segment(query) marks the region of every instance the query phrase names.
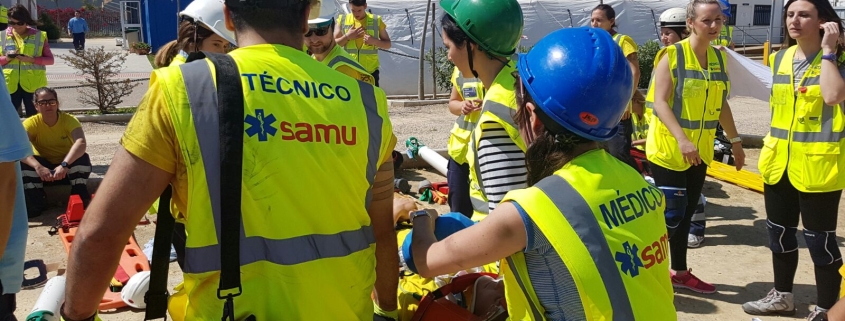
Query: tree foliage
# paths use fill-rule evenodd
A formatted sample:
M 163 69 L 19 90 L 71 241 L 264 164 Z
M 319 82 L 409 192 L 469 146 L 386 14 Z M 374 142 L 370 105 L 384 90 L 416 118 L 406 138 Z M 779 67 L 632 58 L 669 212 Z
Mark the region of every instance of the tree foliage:
M 114 79 L 123 68 L 127 53 L 115 51 L 108 51 L 100 46 L 78 51 L 71 50 L 69 55 L 61 55 L 68 65 L 76 69 L 83 77 L 82 85 L 84 89 L 78 97 L 77 100 L 84 105 L 90 105 L 97 106 L 103 114 L 108 113 L 123 102 L 123 98 L 131 94 L 133 89 L 137 84 L 128 79 L 120 80 Z

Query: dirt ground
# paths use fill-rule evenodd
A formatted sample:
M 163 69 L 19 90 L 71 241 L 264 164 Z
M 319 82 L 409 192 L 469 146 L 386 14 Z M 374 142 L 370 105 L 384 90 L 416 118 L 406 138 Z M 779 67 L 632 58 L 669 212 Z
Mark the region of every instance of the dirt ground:
M 751 316 L 745 314 L 739 306 L 744 302 L 762 297 L 773 287 L 770 253 L 767 247 L 768 238 L 765 226 L 765 211 L 762 194 L 710 178 L 703 189 L 708 201 L 706 212 L 708 219 L 707 238 L 703 247 L 689 250 L 689 265 L 700 278 L 715 284 L 718 290 L 716 294 L 705 295 L 683 290 L 676 291 L 675 303 L 680 320 L 701 321 L 724 320 L 751 320 Z M 445 106 L 408 107 L 391 111 L 397 139 L 397 150 L 404 151 L 404 140 L 413 135 L 432 148 L 445 148 L 449 130 L 454 117 L 446 113 Z M 30 220 L 27 259 L 43 259 L 46 263 L 59 262 L 62 268 L 66 266 L 67 256 L 58 237 L 49 236 L 47 232 L 63 209 L 56 208 L 42 216 Z M 88 151 L 94 164 L 94 176 L 104 175 L 126 124 L 83 123 L 88 142 Z M 811 260 L 802 237 L 799 237 L 801 263 L 796 275 L 794 292 L 798 312 L 795 317 L 762 317 L 761 320 L 797 320 L 805 318 L 815 303 L 815 285 Z M 759 128 L 759 117 L 768 120 L 767 107 L 756 100 L 732 100 L 739 129 L 742 133 L 765 134 L 765 128 Z M 17 318 L 24 320 L 41 292 L 42 287 L 19 292 Z M 431 170 L 402 170 L 401 177 L 408 179 L 414 190 L 420 180 L 445 181 L 443 176 Z M 115 312 L 100 314 L 104 321 L 143 320 L 143 311 L 124 308 Z M 139 225 L 134 233 L 141 248 L 154 235 L 154 225 Z M 759 150 L 747 149 L 747 169 L 755 171 Z M 170 289 L 181 281 L 181 275 L 175 261 L 170 267 Z M 840 216 L 838 233 L 845 236 L 845 224 Z M 844 213 L 845 201 L 840 206 L 840 213 Z M 439 211 L 447 210 L 445 206 L 436 206 Z M 841 247 L 844 239 L 840 237 L 838 241 Z

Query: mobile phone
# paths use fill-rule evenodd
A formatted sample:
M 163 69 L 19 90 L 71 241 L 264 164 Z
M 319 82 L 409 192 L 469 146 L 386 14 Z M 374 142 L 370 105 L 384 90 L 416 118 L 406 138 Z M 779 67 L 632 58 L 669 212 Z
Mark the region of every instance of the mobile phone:
M 18 54 L 7 54 L 7 57 L 11 58 L 15 58 L 20 55 Z

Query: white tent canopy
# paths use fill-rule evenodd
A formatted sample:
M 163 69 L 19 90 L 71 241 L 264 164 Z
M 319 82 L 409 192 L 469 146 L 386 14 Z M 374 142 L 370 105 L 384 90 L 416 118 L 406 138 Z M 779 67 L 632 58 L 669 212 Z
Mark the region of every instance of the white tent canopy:
M 390 95 L 417 94 L 419 69 L 418 57 L 424 28 L 427 0 L 368 0 L 368 7 L 374 14 L 381 15 L 392 41 L 392 47 L 388 52 L 380 50 L 380 85 Z M 522 41 L 521 45 L 529 47 L 549 33 L 560 28 L 584 26 L 588 25 L 592 8 L 598 5 L 598 1 L 558 0 L 519 0 L 525 19 L 524 34 L 527 38 Z M 684 0 L 645 0 L 641 1 L 613 0 L 604 2 L 610 5 L 616 10 L 618 31 L 631 37 L 640 44 L 652 39 L 657 39 L 656 20 L 664 10 L 674 7 L 685 7 L 688 1 Z M 439 29 L 439 21 L 444 12 L 435 1 L 436 11 L 435 19 L 438 25 L 434 42 L 437 47 L 443 47 Z M 429 95 L 432 91 L 431 65 L 425 63 L 425 93 Z M 432 42 L 430 20 L 426 40 L 426 50 L 430 49 Z

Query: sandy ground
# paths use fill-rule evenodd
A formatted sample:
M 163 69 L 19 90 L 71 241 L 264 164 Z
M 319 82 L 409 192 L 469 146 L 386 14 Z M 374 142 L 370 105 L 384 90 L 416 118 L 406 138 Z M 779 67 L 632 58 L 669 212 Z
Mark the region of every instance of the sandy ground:
M 707 238 L 703 247 L 689 250 L 689 266 L 704 280 L 715 284 L 719 290 L 717 294 L 704 295 L 682 290 L 676 292 L 675 302 L 680 320 L 751 320 L 739 307 L 743 302 L 760 298 L 773 286 L 770 257 L 765 226 L 765 210 L 761 194 L 709 178 L 704 186 L 704 193 L 708 198 L 707 214 L 708 218 Z M 448 114 L 444 105 L 398 108 L 390 111 L 398 139 L 397 150 L 404 151 L 404 141 L 412 135 L 431 148 L 445 148 L 449 130 L 454 117 Z M 55 218 L 63 209 L 58 208 L 30 221 L 27 259 L 44 259 L 47 263 L 59 262 L 63 268 L 67 262 L 67 257 L 59 239 L 48 235 L 47 231 L 55 222 Z M 125 124 L 83 123 L 96 176 L 104 174 L 125 128 Z M 795 299 L 798 311 L 795 317 L 763 317 L 762 320 L 796 320 L 805 318 L 815 301 L 815 288 L 811 261 L 802 237 L 799 237 L 801 262 L 795 280 Z M 742 98 L 731 101 L 740 132 L 761 135 L 767 131 L 768 109 L 766 105 L 753 99 Z M 18 297 L 18 319 L 24 319 L 35 302 L 42 289 L 22 290 Z M 414 189 L 420 180 L 445 181 L 442 176 L 430 170 L 403 170 L 400 175 L 410 181 Z M 143 320 L 143 311 L 122 309 L 115 312 L 102 314 L 103 320 Z M 134 234 L 142 247 L 154 234 L 154 225 L 139 225 Z M 182 281 L 176 263 L 172 263 L 170 273 L 170 288 Z M 748 169 L 755 171 L 759 150 L 748 149 Z M 845 225 L 840 217 L 838 233 L 845 236 Z M 839 211 L 844 213 L 845 202 L 841 202 Z M 445 206 L 437 206 L 438 210 L 445 211 Z M 841 247 L 844 239 L 838 238 Z

